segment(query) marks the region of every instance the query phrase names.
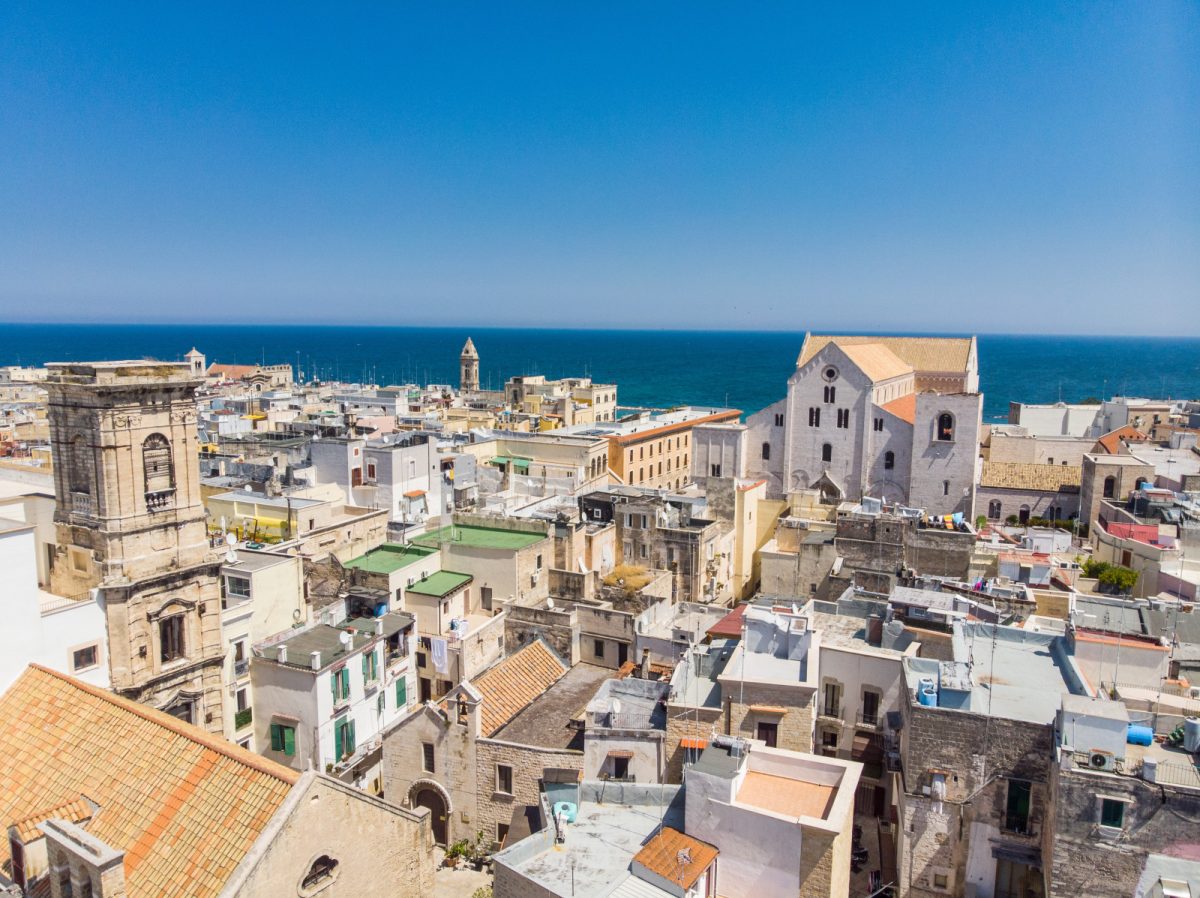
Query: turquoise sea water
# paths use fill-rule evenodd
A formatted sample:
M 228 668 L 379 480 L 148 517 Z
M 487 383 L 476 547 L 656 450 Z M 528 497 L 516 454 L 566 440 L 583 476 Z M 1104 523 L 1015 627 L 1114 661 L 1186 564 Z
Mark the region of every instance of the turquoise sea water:
M 457 383 L 459 350 L 469 334 L 481 354 L 481 378 L 484 386 L 499 387 L 509 375 L 538 372 L 550 377 L 587 374 L 600 381 L 617 382 L 622 405 L 666 406 L 686 403 L 733 406 L 752 413 L 784 395 L 804 334 L 789 332 L 606 331 L 445 328 L 288 326 L 0 324 L 0 364 L 148 357 L 177 360 L 195 344 L 213 362 L 298 364 L 304 375 L 386 383 L 419 382 Z M 1200 338 L 1140 338 L 979 335 L 978 340 L 986 419 L 1003 420 L 1010 400 L 1032 402 L 1071 401 L 1117 394 L 1200 398 Z

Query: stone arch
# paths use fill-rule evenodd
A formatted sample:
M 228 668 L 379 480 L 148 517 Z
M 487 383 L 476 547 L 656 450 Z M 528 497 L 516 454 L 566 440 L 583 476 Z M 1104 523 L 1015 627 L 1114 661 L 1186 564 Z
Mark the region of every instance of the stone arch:
M 425 807 L 431 811 L 431 827 L 435 843 L 442 845 L 449 845 L 449 825 L 454 806 L 447 790 L 435 780 L 424 778 L 416 781 L 410 786 L 407 799 L 410 808 Z

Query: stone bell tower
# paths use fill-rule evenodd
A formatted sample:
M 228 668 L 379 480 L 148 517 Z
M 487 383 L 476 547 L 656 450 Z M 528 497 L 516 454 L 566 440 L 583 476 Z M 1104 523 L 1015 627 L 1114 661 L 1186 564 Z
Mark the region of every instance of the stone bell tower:
M 222 728 L 219 562 L 208 541 L 205 510 L 200 497 L 195 394 L 200 381 L 189 363 L 129 361 L 48 364 L 49 421 L 55 480 L 57 544 L 50 575 L 52 592 L 69 597 L 98 587 L 107 620 L 111 682 L 115 691 L 220 733 Z
M 465 393 L 478 392 L 480 388 L 479 375 L 479 355 L 472 340 L 469 336 L 460 355 L 460 392 Z

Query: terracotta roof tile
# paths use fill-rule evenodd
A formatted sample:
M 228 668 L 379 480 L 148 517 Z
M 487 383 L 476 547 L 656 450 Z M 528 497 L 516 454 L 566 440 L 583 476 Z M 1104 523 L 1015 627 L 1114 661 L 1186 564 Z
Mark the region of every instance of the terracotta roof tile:
M 881 407 L 894 416 L 911 424 L 915 424 L 916 398 L 915 393 L 910 393 L 885 404 Z
M 883 381 L 913 373 L 913 367 L 902 360 L 890 349 L 881 343 L 874 342 L 870 343 L 838 344 L 841 349 L 872 382 Z
M 483 697 L 481 708 L 481 728 L 484 736 L 490 737 L 530 703 L 566 674 L 568 667 L 539 639 L 497 663 L 471 682 Z
M 86 797 L 98 807 L 85 825 L 88 832 L 113 848 L 124 852 L 128 898 L 154 898 L 166 894 L 205 898 L 218 895 L 235 866 L 248 851 L 298 779 L 300 774 L 218 738 L 171 716 L 33 664 L 0 698 L 0 757 L 18 760 L 0 765 L 0 827 L 31 820 L 33 816 Z M 7 840 L 0 844 L 0 863 L 10 861 Z
M 692 888 L 704 872 L 718 855 L 718 848 L 669 827 L 665 827 L 644 845 L 632 860 L 686 890 Z
M 1081 466 L 984 461 L 982 465 L 979 486 L 987 488 L 1011 489 L 1035 492 L 1078 492 L 1081 482 Z
M 843 349 L 854 344 L 876 343 L 884 346 L 897 357 L 918 372 L 965 373 L 969 362 L 972 338 L 896 337 L 807 334 L 796 366 L 802 366 L 830 342 L 837 342 Z
M 1151 439 L 1147 434 L 1130 425 L 1126 425 L 1110 432 L 1098 438 L 1097 444 L 1105 453 L 1113 455 L 1120 454 L 1121 442 L 1143 442 Z

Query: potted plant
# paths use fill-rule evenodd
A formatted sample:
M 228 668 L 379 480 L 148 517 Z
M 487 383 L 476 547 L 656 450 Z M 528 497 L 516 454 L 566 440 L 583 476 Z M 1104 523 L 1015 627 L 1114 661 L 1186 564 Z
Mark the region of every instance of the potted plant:
M 485 838 L 484 832 L 481 828 L 470 843 L 467 849 L 466 856 L 473 867 L 477 870 L 482 870 L 489 858 L 489 850 L 490 846 Z
M 444 862 L 447 867 L 457 867 L 462 859 L 467 855 L 468 849 L 468 842 L 464 839 L 460 839 L 450 845 L 447 849 Z

